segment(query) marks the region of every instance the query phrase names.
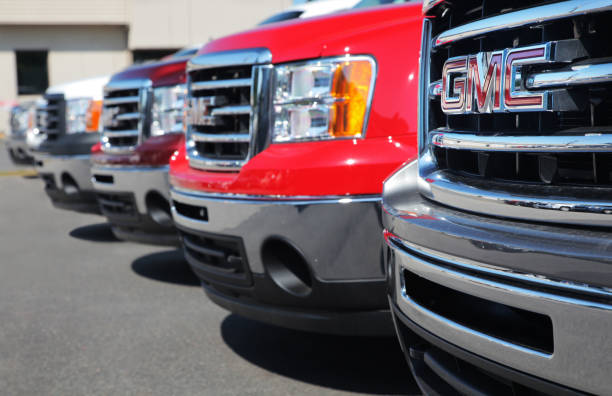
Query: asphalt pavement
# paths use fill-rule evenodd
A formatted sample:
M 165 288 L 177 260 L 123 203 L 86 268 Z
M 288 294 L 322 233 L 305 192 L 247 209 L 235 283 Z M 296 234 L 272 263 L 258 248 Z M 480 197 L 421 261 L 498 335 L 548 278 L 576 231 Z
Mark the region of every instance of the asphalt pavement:
M 328 336 L 290 330 L 251 321 L 229 313 L 208 300 L 177 249 L 117 241 L 102 217 L 69 212 L 53 208 L 43 190 L 42 181 L 32 176 L 31 169 L 13 167 L 0 141 L 0 394 L 5 395 L 200 395 L 249 395 L 410 394 L 418 393 L 395 339 Z

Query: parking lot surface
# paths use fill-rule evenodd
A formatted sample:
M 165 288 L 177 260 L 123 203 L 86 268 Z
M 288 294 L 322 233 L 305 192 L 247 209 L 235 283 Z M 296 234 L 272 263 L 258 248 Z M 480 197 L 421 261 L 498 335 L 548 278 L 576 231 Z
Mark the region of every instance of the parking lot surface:
M 252 394 L 280 395 L 293 394 L 417 394 L 416 389 L 395 338 L 363 338 L 330 336 L 294 331 L 263 324 L 233 315 L 209 302 L 177 249 L 117 241 L 102 217 L 68 212 L 53 208 L 43 190 L 42 182 L 31 175 L 31 169 L 12 167 L 0 142 L 0 393 L 8 395 L 58 394 L 204 394 L 219 395 Z

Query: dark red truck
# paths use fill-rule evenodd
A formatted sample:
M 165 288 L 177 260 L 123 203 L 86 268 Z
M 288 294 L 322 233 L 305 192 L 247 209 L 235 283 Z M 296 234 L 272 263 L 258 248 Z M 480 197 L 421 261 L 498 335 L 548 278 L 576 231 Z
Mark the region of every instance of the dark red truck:
M 101 144 L 92 157 L 92 177 L 101 211 L 113 226 L 113 232 L 118 238 L 142 242 L 172 244 L 178 242 L 170 212 L 168 176 L 168 164 L 173 153 L 184 145 L 183 122 L 183 103 L 185 95 L 185 65 L 189 55 L 195 53 L 194 49 L 189 53 L 179 52 L 183 56 L 170 58 L 159 62 L 134 66 L 114 75 L 105 87 L 102 118 L 103 128 Z

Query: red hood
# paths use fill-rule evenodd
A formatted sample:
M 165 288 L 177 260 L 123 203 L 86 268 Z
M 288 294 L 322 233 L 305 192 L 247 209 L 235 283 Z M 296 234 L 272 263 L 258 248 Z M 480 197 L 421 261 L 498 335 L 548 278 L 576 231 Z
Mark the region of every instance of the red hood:
M 132 66 L 112 76 L 110 82 L 113 82 L 126 80 L 147 78 L 151 80 L 154 87 L 180 84 L 186 82 L 185 67 L 188 58 L 181 58 L 168 61 L 149 63 Z
M 346 44 L 354 36 L 356 44 L 360 43 L 364 37 L 380 29 L 388 29 L 394 25 L 404 23 L 413 18 L 421 18 L 421 3 L 409 3 L 356 10 L 320 17 L 289 21 L 260 27 L 212 41 L 203 47 L 197 54 L 210 53 L 229 50 L 262 47 L 268 48 L 272 53 L 273 57 L 272 62 L 276 63 L 349 53 L 355 54 L 360 53 L 359 48 L 352 48 Z

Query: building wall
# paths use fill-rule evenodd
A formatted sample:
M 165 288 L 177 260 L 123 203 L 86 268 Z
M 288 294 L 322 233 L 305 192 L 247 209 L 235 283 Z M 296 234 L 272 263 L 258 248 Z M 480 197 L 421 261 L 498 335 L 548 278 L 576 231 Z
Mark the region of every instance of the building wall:
M 274 13 L 279 12 L 293 4 L 292 0 L 78 0 L 0 0 L 0 101 L 32 99 L 17 96 L 17 78 L 15 50 L 36 49 L 48 49 L 49 86 L 94 76 L 113 73 L 131 64 L 131 50 L 179 48 L 208 41 L 231 33 L 254 27 L 259 22 Z M 8 125 L 6 111 L 0 110 L 0 132 L 6 131 Z
M 210 40 L 253 27 L 267 17 L 274 13 L 279 12 L 292 5 L 292 0 L 225 0 L 221 1 L 199 0 L 130 0 L 130 28 L 128 44 L 130 49 L 159 48 L 170 48 L 206 42 Z
M 123 25 L 128 24 L 128 10 L 129 0 L 0 0 L 0 24 L 34 25 L 42 24 L 47 25 L 82 24 L 106 25 L 110 24 Z
M 131 63 L 131 56 L 127 48 L 127 29 L 122 26 L 5 26 L 0 26 L 0 100 L 26 99 L 29 97 L 19 97 L 17 90 L 17 76 L 15 50 L 48 50 L 48 66 L 49 86 L 85 78 L 113 73 L 126 67 Z M 7 128 L 7 116 L 6 111 L 0 111 L 0 133 Z

